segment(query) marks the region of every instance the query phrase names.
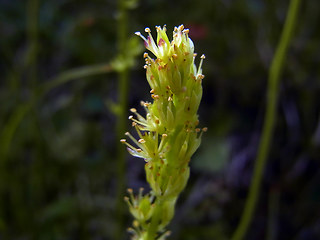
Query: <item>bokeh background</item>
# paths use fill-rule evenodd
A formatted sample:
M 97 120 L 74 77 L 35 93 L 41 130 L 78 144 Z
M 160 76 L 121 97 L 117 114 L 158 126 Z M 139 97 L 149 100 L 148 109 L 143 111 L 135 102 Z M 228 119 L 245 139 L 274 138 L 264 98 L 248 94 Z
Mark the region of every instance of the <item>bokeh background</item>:
M 125 132 L 131 129 L 127 116 L 129 107 L 139 108 L 139 100 L 150 100 L 149 89 L 145 78 L 142 41 L 133 34 L 147 27 L 166 24 L 170 38 L 173 27 L 183 23 L 189 30 L 198 54 L 206 53 L 203 71 L 206 76 L 203 82 L 204 94 L 199 112 L 201 125 L 209 128 L 198 151 L 191 161 L 191 176 L 187 187 L 179 199 L 175 217 L 169 227 L 172 231 L 171 240 L 225 240 L 230 239 L 240 219 L 248 191 L 265 113 L 267 83 L 269 67 L 283 27 L 289 0 L 175 0 L 90 0 L 0 0 L 0 198 L 0 239 L 28 240 L 33 239 L 73 239 L 116 240 L 129 239 L 126 229 L 132 220 L 123 201 L 126 187 L 131 187 L 137 192 L 140 186 L 147 189 L 142 160 L 132 158 L 118 142 Z M 256 210 L 246 238 L 256 240 L 264 239 L 273 240 L 279 239 L 312 240 L 320 239 L 320 118 L 320 15 L 320 0 L 302 1 L 297 24 L 281 78 L 277 120 Z M 128 81 L 128 92 L 121 83 Z

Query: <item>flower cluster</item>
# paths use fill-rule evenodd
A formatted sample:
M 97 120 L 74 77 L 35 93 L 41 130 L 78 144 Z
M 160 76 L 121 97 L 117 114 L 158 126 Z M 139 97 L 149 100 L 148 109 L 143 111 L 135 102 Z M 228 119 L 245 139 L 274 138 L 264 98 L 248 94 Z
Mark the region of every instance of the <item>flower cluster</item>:
M 126 135 L 134 144 L 128 143 L 126 139 L 121 139 L 122 143 L 126 144 L 129 152 L 134 156 L 144 159 L 146 163 L 145 168 L 147 180 L 152 190 L 150 194 L 143 196 L 141 190 L 139 196 L 135 198 L 130 191 L 131 198 L 125 198 L 135 219 L 134 224 L 135 229 L 131 229 L 134 233 L 133 239 L 144 240 L 164 239 L 169 234 L 163 230 L 173 217 L 175 203 L 179 195 L 184 188 L 189 177 L 189 168 L 188 163 L 200 144 L 202 132 L 208 130 L 198 128 L 199 121 L 197 113 L 202 95 L 202 81 L 204 77 L 202 73 L 202 63 L 205 56 L 201 56 L 199 67 L 194 64 L 196 56 L 192 40 L 188 36 L 189 30 L 182 25 L 174 28 L 173 39 L 170 43 L 166 31 L 166 27 L 156 27 L 157 33 L 156 42 L 152 37 L 150 28 L 144 29 L 148 34 L 147 39 L 139 32 L 135 33 L 144 40 L 145 47 L 153 53 L 155 60 L 148 53 L 144 53 L 147 80 L 151 88 L 150 94 L 154 102 L 140 102 L 146 112 L 145 117 L 139 114 L 133 107 L 130 111 L 134 114 L 129 117 L 139 137 L 137 140 L 128 131 Z

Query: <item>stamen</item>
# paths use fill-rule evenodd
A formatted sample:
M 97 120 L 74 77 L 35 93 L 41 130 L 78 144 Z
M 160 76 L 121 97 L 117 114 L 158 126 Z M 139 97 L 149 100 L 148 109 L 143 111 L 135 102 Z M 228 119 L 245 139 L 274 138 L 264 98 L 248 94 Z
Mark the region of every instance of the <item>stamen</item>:
M 139 119 L 143 121 L 139 121 L 135 119 L 134 119 L 132 115 L 130 115 L 128 119 L 134 122 L 136 122 L 136 123 L 145 127 L 149 126 L 148 125 L 146 121 L 140 114 L 136 113 L 135 113 L 139 118 L 139 116 L 143 119 Z M 141 122 L 144 121 L 146 122 Z
M 126 132 L 125 135 L 129 137 L 137 146 L 141 147 L 141 144 L 128 132 Z M 136 149 L 134 146 L 133 149 Z M 142 149 L 144 150 L 143 147 Z
M 203 53 L 200 58 L 201 58 L 200 63 L 198 69 L 197 75 L 201 74 L 202 70 L 203 59 L 204 60 L 205 59 L 205 55 Z
M 161 152 L 164 146 L 167 141 L 166 140 L 168 135 L 166 134 L 162 134 L 162 136 L 160 144 L 158 148 L 158 151 Z
M 135 36 L 136 35 L 140 37 L 146 42 L 147 42 L 147 39 L 139 32 L 135 32 Z
M 137 124 L 134 126 L 140 138 L 144 138 L 143 137 L 139 128 L 137 125 Z

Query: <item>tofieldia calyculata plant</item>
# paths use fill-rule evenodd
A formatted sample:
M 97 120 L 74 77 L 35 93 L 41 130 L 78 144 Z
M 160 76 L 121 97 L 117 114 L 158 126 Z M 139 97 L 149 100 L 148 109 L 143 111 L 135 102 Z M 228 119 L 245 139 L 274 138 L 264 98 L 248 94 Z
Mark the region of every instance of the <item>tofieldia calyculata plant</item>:
M 130 211 L 134 218 L 133 227 L 128 230 L 133 233 L 132 240 L 164 240 L 170 233 L 164 229 L 174 216 L 175 204 L 179 195 L 186 185 L 190 173 L 189 164 L 191 157 L 200 145 L 202 132 L 206 132 L 207 128 L 201 129 L 197 127 L 199 123 L 197 112 L 202 96 L 202 80 L 204 76 L 202 72 L 202 63 L 204 58 L 202 54 L 198 69 L 194 63 L 196 57 L 192 40 L 188 36 L 189 30 L 182 25 L 173 30 L 173 40 L 170 42 L 166 33 L 166 27 L 156 27 L 157 33 L 157 38 L 155 42 L 148 27 L 144 30 L 148 33 L 147 39 L 139 32 L 135 33 L 142 38 L 147 49 L 154 54 L 155 60 L 146 53 L 144 55 L 147 80 L 151 88 L 150 94 L 154 102 L 140 102 L 146 112 L 146 117 L 142 116 L 132 107 L 131 112 L 135 115 L 129 117 L 140 139 L 135 139 L 128 131 L 125 135 L 131 140 L 133 144 L 128 143 L 125 138 L 120 141 L 126 145 L 129 153 L 136 157 L 144 159 L 145 163 L 146 178 L 151 188 L 151 193 L 143 195 L 143 189 L 140 189 L 138 196 L 134 196 L 132 188 L 128 190 L 130 197 L 125 197 L 125 201 L 128 203 Z

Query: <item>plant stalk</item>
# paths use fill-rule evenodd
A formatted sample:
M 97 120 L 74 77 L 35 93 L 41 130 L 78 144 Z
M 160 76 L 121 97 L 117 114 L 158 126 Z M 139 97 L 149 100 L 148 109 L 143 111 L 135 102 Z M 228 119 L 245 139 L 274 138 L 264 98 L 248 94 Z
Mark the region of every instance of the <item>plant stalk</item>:
M 117 225 L 114 238 L 116 240 L 121 240 L 124 235 L 124 223 L 125 203 L 123 197 L 125 192 L 126 182 L 126 172 L 125 153 L 119 141 L 118 140 L 117 151 L 117 172 L 117 184 L 116 203 Z M 116 127 L 117 139 L 121 139 L 123 133 L 126 129 L 126 118 L 125 112 L 127 108 L 128 103 L 128 92 L 129 72 L 128 65 L 118 72 L 118 95 L 119 99 L 118 102 L 120 109 L 119 113 L 117 117 L 118 118 Z M 118 41 L 118 52 L 119 56 L 125 56 L 127 48 L 128 32 L 127 26 L 128 22 L 127 9 L 126 5 L 125 0 L 118 0 L 118 22 L 117 35 Z
M 245 236 L 252 219 L 256 207 L 264 169 L 270 148 L 270 144 L 273 134 L 276 118 L 276 114 L 278 99 L 280 78 L 283 68 L 288 49 L 295 27 L 300 4 L 301 0 L 291 0 L 288 11 L 284 27 L 269 71 L 267 98 L 267 105 L 265 118 L 260 142 L 252 179 L 245 207 L 238 226 L 232 237 L 232 240 L 242 240 Z

